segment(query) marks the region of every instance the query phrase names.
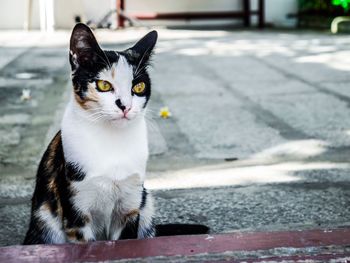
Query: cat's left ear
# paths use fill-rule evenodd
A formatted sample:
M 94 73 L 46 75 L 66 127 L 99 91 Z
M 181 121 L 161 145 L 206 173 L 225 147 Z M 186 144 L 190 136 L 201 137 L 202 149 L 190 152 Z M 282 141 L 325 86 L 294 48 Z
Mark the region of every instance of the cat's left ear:
M 154 48 L 157 41 L 158 35 L 157 31 L 151 31 L 140 40 L 132 47 L 127 50 L 126 51 L 126 52 L 135 63 L 140 64 L 147 63 L 149 60 L 152 54 Z
M 78 67 L 82 67 L 91 70 L 89 69 L 95 68 L 99 64 L 106 64 L 107 59 L 105 54 L 98 44 L 96 39 L 91 30 L 88 26 L 82 23 L 77 23 L 73 30 L 70 41 L 70 62 L 73 71 Z

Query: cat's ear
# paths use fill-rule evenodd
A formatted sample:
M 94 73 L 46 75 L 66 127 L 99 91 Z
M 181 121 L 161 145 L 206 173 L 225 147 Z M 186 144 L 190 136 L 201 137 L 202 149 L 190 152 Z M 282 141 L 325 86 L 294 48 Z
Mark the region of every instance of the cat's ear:
M 126 51 L 131 57 L 132 61 L 133 59 L 137 64 L 147 63 L 151 56 L 154 48 L 157 41 L 158 35 L 157 31 L 151 31 L 140 40 L 132 47 Z
M 95 37 L 92 32 L 90 28 L 86 25 L 82 23 L 77 23 L 73 29 L 70 41 L 70 60 L 72 71 L 79 67 L 83 67 L 84 68 L 89 69 L 93 68 L 95 64 L 99 63 L 103 63 L 106 61 L 108 61 L 105 54 L 98 44 Z

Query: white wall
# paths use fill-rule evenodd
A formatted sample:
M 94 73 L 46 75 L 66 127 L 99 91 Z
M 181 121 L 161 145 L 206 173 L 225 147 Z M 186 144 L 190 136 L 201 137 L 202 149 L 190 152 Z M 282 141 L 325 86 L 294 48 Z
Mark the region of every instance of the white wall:
M 295 19 L 288 19 L 286 18 L 287 14 L 292 13 L 297 13 L 298 7 L 297 0 L 266 0 L 266 10 L 265 8 L 266 21 L 275 25 L 280 26 L 294 26 Z
M 240 9 L 241 4 L 241 0 L 149 0 L 145 1 L 137 0 L 126 0 L 126 10 L 130 12 L 165 12 L 188 11 L 218 11 L 223 10 L 227 11 Z M 87 19 L 99 20 L 114 4 L 114 0 L 55 0 L 55 24 L 56 28 L 61 29 L 71 28 L 74 24 L 74 16 L 79 15 Z M 28 7 L 29 0 L 0 0 L 0 29 L 22 29 L 25 23 Z M 266 4 L 266 22 L 274 24 L 278 26 L 286 26 L 290 25 L 292 21 L 287 19 L 286 14 L 296 12 L 297 8 L 297 0 L 265 0 Z M 39 29 L 39 0 L 33 0 L 32 17 L 31 23 L 34 29 Z M 150 23 L 159 25 L 180 24 L 188 24 L 188 21 L 153 21 Z M 235 20 L 223 20 L 219 23 L 235 23 Z M 196 23 L 208 24 L 208 21 L 197 22 L 190 22 L 191 24 Z M 253 0 L 253 7 L 257 5 L 257 0 Z
M 22 29 L 24 26 L 25 20 L 27 13 L 28 0 L 1 0 L 0 3 L 0 28 L 3 29 Z M 39 9 L 37 5 L 38 1 L 34 0 L 33 7 L 35 7 L 35 9 Z M 36 20 L 37 26 L 39 20 Z M 39 13 L 40 12 L 37 12 L 37 17 Z

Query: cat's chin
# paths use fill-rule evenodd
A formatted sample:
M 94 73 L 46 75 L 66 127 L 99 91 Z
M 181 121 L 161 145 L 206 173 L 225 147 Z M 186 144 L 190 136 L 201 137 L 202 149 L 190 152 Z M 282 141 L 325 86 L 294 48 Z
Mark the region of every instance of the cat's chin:
M 132 123 L 134 119 L 120 118 L 116 119 L 113 119 L 109 121 L 110 125 L 113 127 L 122 128 L 126 127 Z

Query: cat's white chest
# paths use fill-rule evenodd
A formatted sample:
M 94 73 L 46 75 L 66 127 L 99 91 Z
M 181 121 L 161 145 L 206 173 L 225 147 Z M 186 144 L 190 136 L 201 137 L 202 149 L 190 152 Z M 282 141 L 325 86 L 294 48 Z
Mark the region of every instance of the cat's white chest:
M 117 239 L 122 228 L 121 225 L 115 225 L 113 218 L 121 218 L 140 208 L 141 196 L 145 174 L 148 155 L 147 131 L 144 119 L 139 119 L 125 128 L 120 130 L 110 127 L 99 126 L 74 118 L 74 114 L 68 109 L 63 119 L 61 132 L 65 161 L 77 166 L 85 176 L 83 180 L 71 182 L 75 192 L 73 199 L 74 206 L 83 213 L 92 217 L 92 233 L 89 227 L 85 235 L 93 237 L 95 234 L 104 233 L 111 239 Z
M 120 136 L 120 138 L 111 136 L 106 138 L 100 138 L 96 139 L 96 135 L 84 136 L 85 137 L 81 147 L 74 151 L 75 158 L 72 158 L 83 167 L 85 173 L 87 178 L 94 177 L 106 177 L 117 180 L 124 179 L 134 174 L 139 175 L 142 180 L 144 179 L 147 159 L 148 155 L 146 139 L 134 138 L 130 135 Z M 141 133 L 137 136 L 143 136 Z
M 141 203 L 142 183 L 139 177 L 135 175 L 119 181 L 104 177 L 98 177 L 88 178 L 81 181 L 77 181 L 72 183 L 75 193 L 72 199 L 74 206 L 82 213 L 91 218 L 91 223 L 88 229 L 92 229 L 91 238 L 99 239 L 104 238 L 113 239 L 118 239 L 124 224 L 121 220 L 135 211 L 138 211 Z
M 148 154 L 147 131 L 145 122 L 143 119 L 121 130 L 108 129 L 104 127 L 96 127 L 90 124 L 85 124 L 77 125 L 74 120 L 64 119 L 62 126 L 62 135 L 63 147 L 66 161 L 77 164 L 87 178 L 98 177 L 106 177 L 115 180 L 121 180 L 137 173 L 142 181 L 144 180 Z

